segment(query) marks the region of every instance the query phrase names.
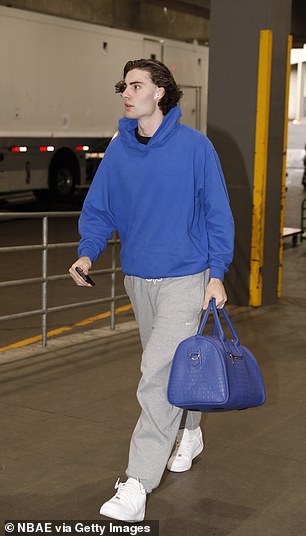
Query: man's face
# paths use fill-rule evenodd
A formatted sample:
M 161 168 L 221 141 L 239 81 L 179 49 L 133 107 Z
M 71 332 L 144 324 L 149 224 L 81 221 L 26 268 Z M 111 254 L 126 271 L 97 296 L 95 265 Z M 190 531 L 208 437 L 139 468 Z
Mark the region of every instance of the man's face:
M 156 98 L 156 96 L 159 92 L 158 88 L 152 81 L 149 73 L 140 69 L 133 69 L 127 73 L 125 78 L 126 88 L 122 94 L 124 102 L 125 112 L 126 117 L 139 120 L 146 117 L 149 118 L 159 109 L 157 104 L 161 97 Z

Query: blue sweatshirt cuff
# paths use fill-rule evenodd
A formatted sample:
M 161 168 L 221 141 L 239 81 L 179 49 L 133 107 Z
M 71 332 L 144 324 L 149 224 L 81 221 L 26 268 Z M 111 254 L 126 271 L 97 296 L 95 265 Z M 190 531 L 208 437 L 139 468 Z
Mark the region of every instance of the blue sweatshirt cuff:
M 224 269 L 215 266 L 211 266 L 210 269 L 210 278 L 217 278 L 221 280 L 222 282 L 224 279 Z
M 93 262 L 96 260 L 97 256 L 96 252 L 92 249 L 88 248 L 89 247 L 83 248 L 79 247 L 78 250 L 78 257 L 85 256 L 90 257 L 88 258 Z

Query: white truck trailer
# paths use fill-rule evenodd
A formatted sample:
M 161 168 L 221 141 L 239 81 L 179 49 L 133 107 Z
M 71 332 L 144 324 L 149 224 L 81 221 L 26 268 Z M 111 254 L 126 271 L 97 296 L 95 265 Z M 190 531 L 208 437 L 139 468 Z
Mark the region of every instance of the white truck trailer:
M 88 187 L 100 160 L 117 127 L 118 118 L 123 114 L 121 100 L 114 90 L 114 84 L 121 78 L 123 66 L 128 60 L 142 57 L 162 60 L 173 72 L 184 93 L 181 104 L 184 122 L 205 132 L 206 116 L 208 61 L 208 48 L 195 43 L 191 44 L 167 39 L 154 38 L 140 34 L 8 7 L 0 6 L 0 193 L 32 191 L 39 197 L 66 199 L 70 197 L 76 188 Z

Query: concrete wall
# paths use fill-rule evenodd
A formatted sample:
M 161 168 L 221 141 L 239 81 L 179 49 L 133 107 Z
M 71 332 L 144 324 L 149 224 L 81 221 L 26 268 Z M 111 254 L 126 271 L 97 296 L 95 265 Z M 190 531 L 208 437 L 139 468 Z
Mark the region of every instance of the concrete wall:
M 209 21 L 203 17 L 177 10 L 163 7 L 163 5 L 155 2 L 136 0 L 12 0 L 8 2 L 4 0 L 0 0 L 0 4 L 7 5 L 17 8 L 31 10 L 108 26 L 145 33 L 152 35 L 187 41 L 198 40 L 201 45 L 207 43 L 209 38 Z

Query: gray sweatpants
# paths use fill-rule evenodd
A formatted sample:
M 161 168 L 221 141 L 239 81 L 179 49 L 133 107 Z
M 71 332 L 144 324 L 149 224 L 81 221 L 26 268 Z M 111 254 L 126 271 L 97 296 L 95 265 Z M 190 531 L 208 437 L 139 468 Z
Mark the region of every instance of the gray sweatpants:
M 178 432 L 183 415 L 183 410 L 171 405 L 167 399 L 167 386 L 173 355 L 179 343 L 184 339 L 195 334 L 197 330 L 204 300 L 204 295 L 209 276 L 209 270 L 197 274 L 180 277 L 148 280 L 133 276 L 125 276 L 125 287 L 131 301 L 138 326 L 143 349 L 141 368 L 142 375 L 137 390 L 137 397 L 142 410 L 139 419 L 133 432 L 130 445 L 128 466 L 126 472 L 128 477 L 138 478 L 148 493 L 159 485 Z M 202 413 L 189 411 L 184 415 L 186 428 L 193 429 L 198 427 Z

